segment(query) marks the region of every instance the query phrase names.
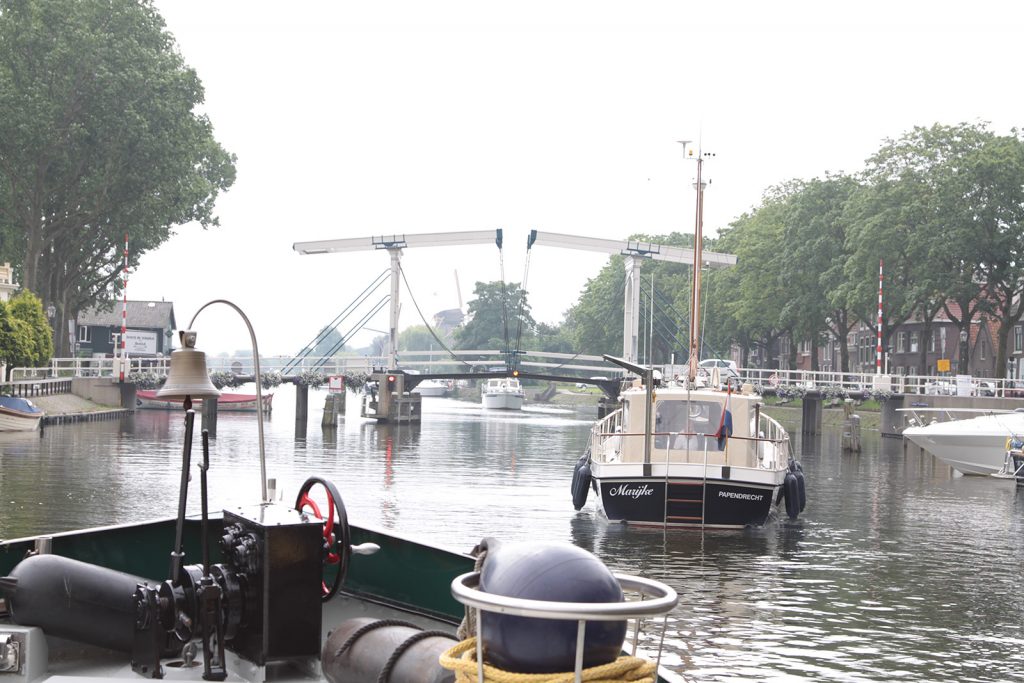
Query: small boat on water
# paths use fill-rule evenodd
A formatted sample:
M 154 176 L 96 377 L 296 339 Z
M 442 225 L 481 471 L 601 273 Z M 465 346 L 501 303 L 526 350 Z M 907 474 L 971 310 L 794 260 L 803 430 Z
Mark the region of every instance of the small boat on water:
M 519 380 L 513 377 L 489 378 L 481 389 L 481 399 L 483 408 L 488 409 L 521 410 L 525 399 L 525 392 Z
M 39 428 L 40 423 L 45 414 L 43 410 L 27 399 L 18 396 L 0 396 L 0 431 L 33 431 Z
M 710 377 L 703 377 L 698 366 L 701 268 L 695 266 L 691 291 L 690 356 L 687 375 L 663 382 L 659 372 L 624 359 L 603 356 L 638 377 L 619 397 L 621 406 L 593 425 L 588 448 L 575 465 L 571 490 L 574 507 L 581 510 L 592 487 L 598 495 L 602 511 L 609 520 L 641 525 L 740 528 L 764 524 L 784 498 L 787 515 L 794 520 L 806 506 L 805 480 L 801 465 L 790 457 L 790 437 L 780 423 L 760 411 L 764 400 L 747 384 L 735 392 L 729 377 L 723 381 L 718 367 L 712 367 Z M 702 154 L 698 154 L 697 181 L 698 194 L 693 263 L 701 263 L 703 188 L 701 181 Z
M 805 506 L 804 476 L 799 464 L 791 459 L 788 432 L 774 419 L 760 411 L 764 399 L 746 387 L 737 393 L 727 388 L 689 386 L 685 380 L 661 383 L 656 390 L 656 400 L 650 400 L 647 386 L 639 380 L 620 395 L 621 407 L 593 425 L 588 451 L 578 461 L 574 473 L 572 491 L 575 509 L 582 509 L 591 486 L 599 497 L 601 509 L 609 521 L 621 521 L 643 525 L 691 526 L 733 528 L 764 524 L 784 498 L 788 516 L 795 519 Z
M 916 445 L 929 452 L 941 461 L 966 475 L 987 476 L 1000 471 L 1005 463 L 1009 440 L 1015 437 L 1024 437 L 1024 411 L 1005 412 L 985 411 L 989 413 L 973 417 L 926 423 L 924 419 L 903 429 L 902 435 Z
M 424 397 L 443 397 L 447 395 L 449 391 L 449 383 L 442 380 L 427 379 L 420 382 L 412 389 L 412 393 L 416 393 Z
M 257 412 L 257 398 L 255 394 L 242 394 L 222 393 L 217 399 L 217 408 L 219 412 Z M 138 409 L 182 410 L 181 401 L 169 401 L 157 397 L 157 390 L 137 390 L 136 395 L 136 405 Z M 271 413 L 273 394 L 264 394 L 262 397 L 263 403 L 264 414 Z M 202 399 L 194 399 L 194 403 L 198 409 L 202 404 Z

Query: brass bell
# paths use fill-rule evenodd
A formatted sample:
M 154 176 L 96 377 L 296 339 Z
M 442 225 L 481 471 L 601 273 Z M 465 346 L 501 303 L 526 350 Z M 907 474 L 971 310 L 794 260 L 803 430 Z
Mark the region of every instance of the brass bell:
M 211 383 L 205 360 L 205 353 L 195 349 L 196 333 L 192 331 L 181 330 L 179 336 L 183 347 L 171 353 L 169 374 L 162 388 L 158 390 L 156 397 L 168 401 L 184 400 L 188 397 L 195 399 L 207 397 L 219 397 L 220 391 Z

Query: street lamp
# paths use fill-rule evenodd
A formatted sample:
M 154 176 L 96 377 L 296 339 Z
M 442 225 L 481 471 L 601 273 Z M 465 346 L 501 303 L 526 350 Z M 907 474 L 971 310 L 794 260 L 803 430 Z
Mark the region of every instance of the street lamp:
M 893 351 L 893 347 L 890 343 L 886 349 L 886 356 L 885 371 L 888 375 L 890 371 L 891 358 Z

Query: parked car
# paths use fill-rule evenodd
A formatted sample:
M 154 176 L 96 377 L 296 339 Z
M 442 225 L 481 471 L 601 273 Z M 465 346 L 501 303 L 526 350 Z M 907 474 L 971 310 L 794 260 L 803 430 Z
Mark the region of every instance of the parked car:
M 714 367 L 723 368 L 727 368 L 738 373 L 738 368 L 736 362 L 731 360 L 710 358 L 699 361 L 698 367 L 705 368 L 709 370 Z

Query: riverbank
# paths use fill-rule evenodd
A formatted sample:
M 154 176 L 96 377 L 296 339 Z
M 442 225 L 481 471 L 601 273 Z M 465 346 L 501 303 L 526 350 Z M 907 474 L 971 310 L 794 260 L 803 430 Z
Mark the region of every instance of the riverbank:
M 120 406 L 109 406 L 96 403 L 72 394 L 58 394 L 60 395 L 39 396 L 32 399 L 33 403 L 42 409 L 49 416 L 59 416 L 98 413 L 120 410 Z

